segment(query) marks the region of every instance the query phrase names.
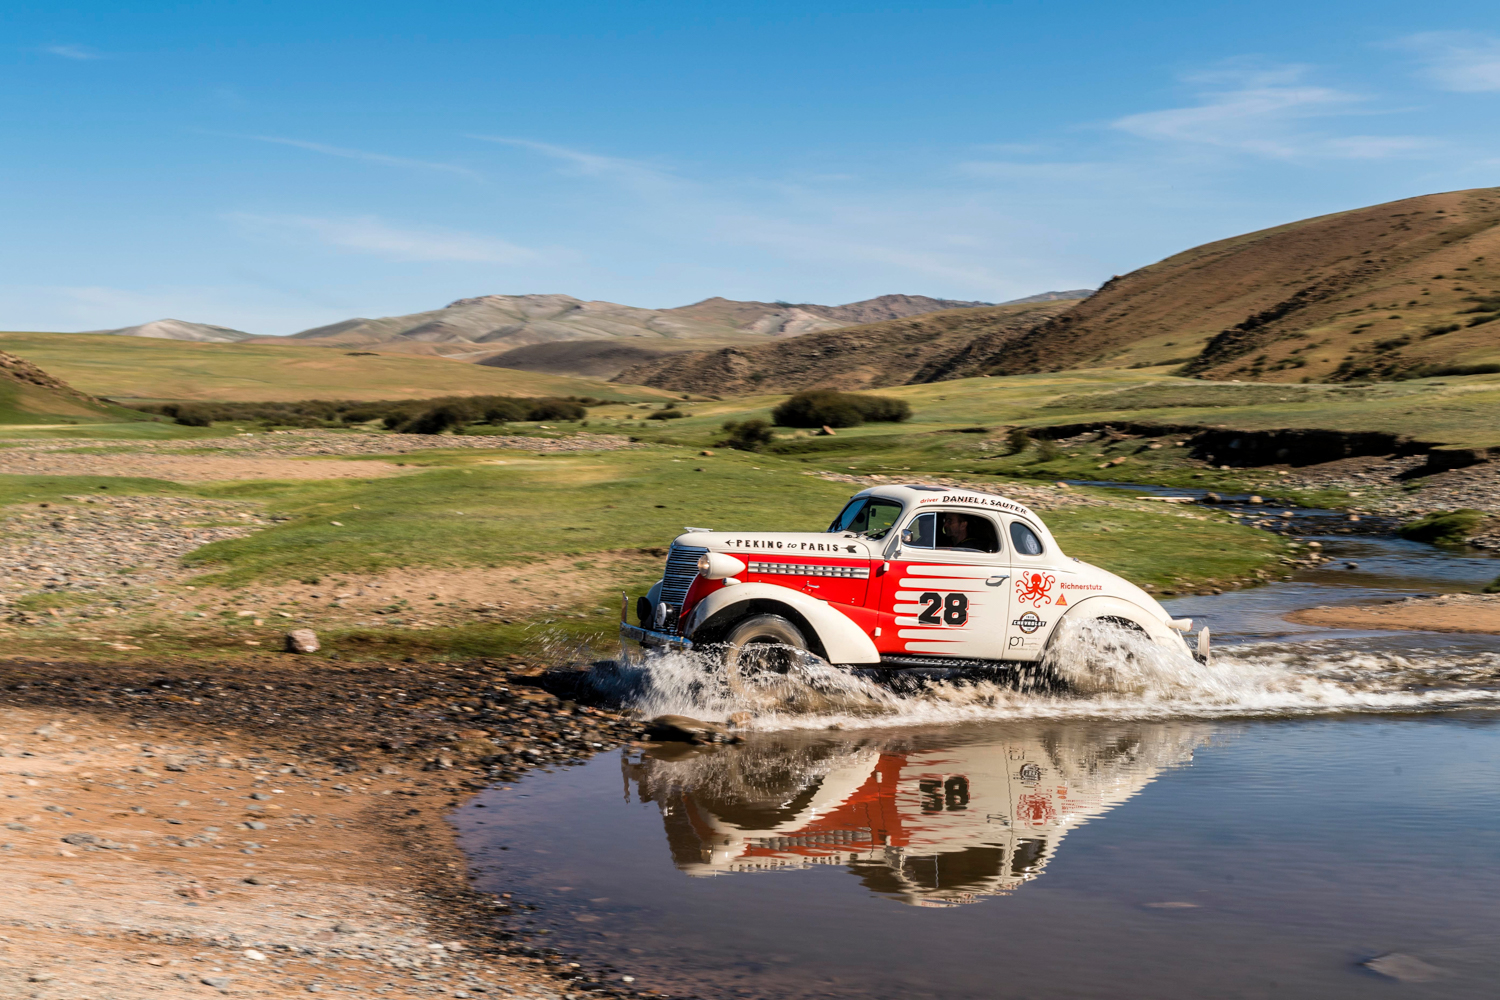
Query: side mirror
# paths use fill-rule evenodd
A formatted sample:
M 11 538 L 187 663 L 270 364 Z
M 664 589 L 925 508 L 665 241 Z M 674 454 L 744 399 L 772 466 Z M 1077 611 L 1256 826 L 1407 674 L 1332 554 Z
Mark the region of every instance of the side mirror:
M 912 544 L 914 540 L 913 532 L 909 529 L 904 529 L 900 535 L 900 540 L 905 544 Z

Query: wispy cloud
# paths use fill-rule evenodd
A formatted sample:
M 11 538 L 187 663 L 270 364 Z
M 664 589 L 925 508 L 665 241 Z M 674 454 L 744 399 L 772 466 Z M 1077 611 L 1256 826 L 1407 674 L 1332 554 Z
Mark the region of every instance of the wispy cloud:
M 245 229 L 258 233 L 309 238 L 328 246 L 382 257 L 392 260 L 508 264 L 530 263 L 542 258 L 537 251 L 502 240 L 452 230 L 403 228 L 392 226 L 372 216 L 348 218 L 330 218 L 296 215 L 265 215 L 246 213 L 231 213 L 225 218 Z
M 96 60 L 102 58 L 100 54 L 87 46 L 68 44 L 45 46 L 40 50 L 45 53 L 72 60 L 83 61 Z
M 482 135 L 468 135 L 474 140 L 505 145 L 535 153 L 566 164 L 574 175 L 612 179 L 643 191 L 660 191 L 685 185 L 690 183 L 667 170 L 640 161 L 591 153 L 544 142 L 519 138 Z
M 438 171 L 476 179 L 482 176 L 478 172 L 464 167 L 448 164 L 414 159 L 308 141 L 272 136 L 249 135 L 240 137 L 255 141 L 292 147 L 332 156 L 391 166 Z
M 1397 42 L 1395 46 L 1415 52 L 1424 63 L 1424 75 L 1442 89 L 1457 92 L 1500 92 L 1500 37 L 1472 32 L 1429 32 L 1410 36 Z
M 1303 82 L 1308 69 L 1299 65 L 1251 69 L 1227 68 L 1189 76 L 1186 81 L 1199 87 L 1194 105 L 1128 115 L 1111 122 L 1112 128 L 1138 137 L 1185 146 L 1215 147 L 1283 160 L 1311 158 L 1366 159 L 1405 155 L 1430 147 L 1433 142 L 1420 136 L 1338 135 L 1314 122 L 1370 113 L 1363 95 Z

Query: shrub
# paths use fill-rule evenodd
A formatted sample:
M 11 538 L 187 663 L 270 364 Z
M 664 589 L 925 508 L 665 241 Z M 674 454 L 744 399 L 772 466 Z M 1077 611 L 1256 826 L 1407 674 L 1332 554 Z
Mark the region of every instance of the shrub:
M 1455 323 L 1428 326 L 1422 336 L 1423 339 L 1444 335 L 1461 329 L 1460 325 Z
M 1401 526 L 1397 533 L 1402 537 L 1410 540 L 1435 544 L 1464 544 L 1487 516 L 1481 511 L 1467 508 L 1444 513 L 1433 513 Z
M 1032 441 L 1026 429 L 1021 427 L 1015 427 L 1010 430 L 1007 435 L 1008 454 L 1013 455 L 1022 453 L 1029 447 Z
M 654 412 L 649 415 L 647 419 L 656 420 L 666 420 L 677 419 L 689 416 L 689 414 L 673 408 Z
M 1482 593 L 1491 594 L 1500 593 L 1500 577 L 1497 578 L 1483 588 Z
M 400 427 L 401 432 L 406 433 L 433 435 L 449 430 L 460 431 L 467 421 L 467 414 L 463 407 L 453 404 L 443 404 L 426 410 Z
M 181 425 L 199 427 L 209 427 L 213 422 L 213 416 L 211 412 L 203 407 L 188 405 L 182 405 L 172 408 L 176 411 L 171 414 L 177 424 Z
M 770 423 L 763 419 L 756 418 L 743 421 L 726 421 L 721 427 L 729 435 L 720 445 L 743 451 L 758 451 L 775 439 Z
M 1038 452 L 1035 462 L 1047 462 L 1058 458 L 1061 454 L 1061 448 L 1057 443 L 1049 439 L 1042 439 L 1038 445 Z
M 854 427 L 866 422 L 900 422 L 911 418 L 911 409 L 907 402 L 895 398 L 838 392 L 831 390 L 811 390 L 795 394 L 772 410 L 772 417 L 776 424 L 783 426 L 812 428 L 824 426 L 835 427 Z
M 558 421 L 570 421 L 583 419 L 588 413 L 581 403 L 556 398 L 531 401 L 526 419 L 533 421 L 553 420 Z
M 489 403 L 485 408 L 482 414 L 484 421 L 491 424 L 500 424 L 528 419 L 529 410 L 520 401 L 511 399 L 498 399 Z

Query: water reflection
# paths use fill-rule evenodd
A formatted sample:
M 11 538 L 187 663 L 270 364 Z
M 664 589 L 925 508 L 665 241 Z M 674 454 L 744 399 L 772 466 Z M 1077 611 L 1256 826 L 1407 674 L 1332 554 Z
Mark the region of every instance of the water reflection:
M 917 906 L 952 906 L 1007 893 L 1044 872 L 1068 831 L 1130 799 L 1166 768 L 1189 762 L 1210 731 L 1193 725 L 1019 723 L 977 732 L 863 735 L 852 738 L 759 736 L 744 745 L 716 748 L 658 748 L 624 758 L 626 793 L 658 806 L 673 864 L 689 876 L 709 876 L 843 865 L 871 892 Z

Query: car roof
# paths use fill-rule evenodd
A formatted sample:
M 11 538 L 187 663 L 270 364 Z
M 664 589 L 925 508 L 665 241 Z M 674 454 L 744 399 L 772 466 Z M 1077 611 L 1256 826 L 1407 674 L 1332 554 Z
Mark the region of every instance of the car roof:
M 1004 496 L 965 488 L 920 484 L 890 484 L 871 487 L 855 495 L 899 500 L 908 509 L 929 506 L 972 506 L 994 511 L 1006 512 L 1025 517 L 1038 525 L 1042 525 L 1041 519 L 1025 505 Z

